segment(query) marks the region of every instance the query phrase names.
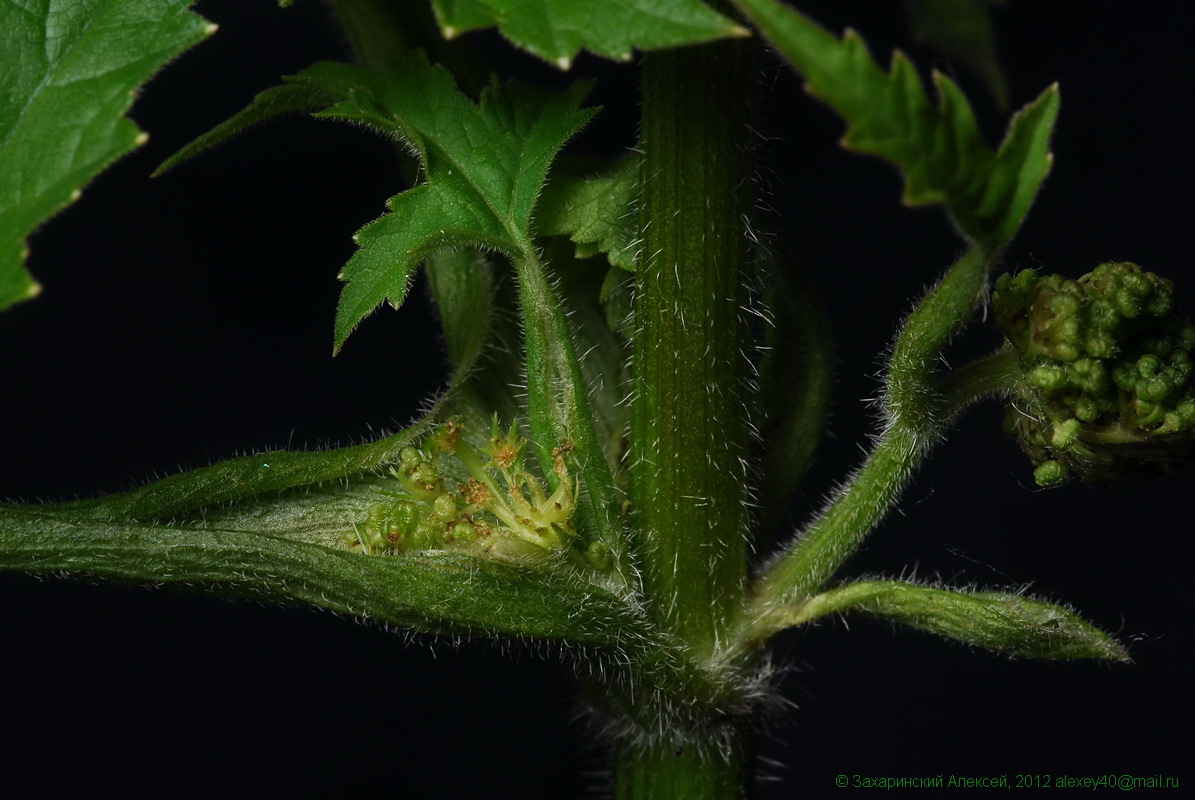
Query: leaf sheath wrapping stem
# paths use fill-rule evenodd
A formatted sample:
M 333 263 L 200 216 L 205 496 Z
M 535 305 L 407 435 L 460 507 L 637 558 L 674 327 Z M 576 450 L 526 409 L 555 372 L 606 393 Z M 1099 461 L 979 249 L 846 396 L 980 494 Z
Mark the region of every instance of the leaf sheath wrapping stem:
M 533 439 L 542 469 L 554 486 L 557 479 L 553 467 L 554 449 L 563 443 L 572 449 L 571 457 L 578 465 L 583 481 L 583 493 L 579 506 L 583 521 L 592 527 L 593 535 L 605 545 L 619 574 L 623 574 L 624 535 L 618 513 L 619 494 L 597 433 L 572 335 L 566 320 L 561 299 L 548 282 L 543 266 L 529 245 L 524 257 L 516 260 L 525 341 L 528 389 L 528 403 Z

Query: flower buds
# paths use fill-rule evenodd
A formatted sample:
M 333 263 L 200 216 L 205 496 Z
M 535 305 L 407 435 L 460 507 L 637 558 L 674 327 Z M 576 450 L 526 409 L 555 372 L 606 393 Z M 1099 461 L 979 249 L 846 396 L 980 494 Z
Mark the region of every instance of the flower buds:
M 480 454 L 466 439 L 464 423 L 454 419 L 440 426 L 420 449 L 408 446 L 402 450 L 392 474 L 402 491 L 381 491 L 392 499 L 373 505 L 365 519 L 343 538 L 350 549 L 368 554 L 401 554 L 416 550 L 456 550 L 495 559 L 525 563 L 548 557 L 552 552 L 572 547 L 577 534 L 572 519 L 575 509 L 576 483 L 570 476 L 567 460 L 572 444 L 563 441 L 554 451 L 554 490 L 548 495 L 539 479 L 525 469 L 524 454 L 527 444 L 514 425 L 503 435 L 495 417 L 490 436 Z M 592 548 L 588 551 L 577 550 L 578 562 L 604 569 L 610 560 Z M 446 476 L 463 474 L 470 476 L 462 482 L 449 480 Z M 446 488 L 456 482 L 455 492 Z
M 1195 326 L 1174 309 L 1172 283 L 1131 263 L 1111 261 L 1074 281 L 1055 275 L 1040 277 L 1032 269 L 999 278 L 993 297 L 993 312 L 1019 357 L 1023 375 L 1007 410 L 1006 426 L 1036 466 L 1035 479 L 1042 486 L 1060 485 L 1072 471 L 1090 480 L 1138 480 L 1175 471 L 1195 455 Z

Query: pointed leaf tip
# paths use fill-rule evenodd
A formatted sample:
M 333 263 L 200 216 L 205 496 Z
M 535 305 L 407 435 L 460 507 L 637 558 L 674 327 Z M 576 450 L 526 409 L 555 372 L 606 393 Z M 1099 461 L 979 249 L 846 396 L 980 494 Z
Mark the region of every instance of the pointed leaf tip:
M 203 39 L 208 23 L 186 10 L 192 0 L 159 0 L 153 3 L 86 3 L 63 14 L 58 4 L 0 2 L 0 31 L 4 31 L 4 88 L 0 95 L 0 275 L 0 310 L 36 295 L 36 284 L 24 265 L 24 240 L 42 223 L 70 203 L 74 192 L 145 140 L 126 115 L 138 88 L 171 59 Z M 67 129 L 79 135 L 62 136 Z
M 997 250 L 1011 239 L 1025 217 L 1050 167 L 1048 144 L 1057 111 L 1050 90 L 1013 117 L 998 154 L 984 141 L 969 103 L 953 81 L 935 72 L 933 81 L 938 91 L 938 103 L 931 102 L 915 69 L 899 51 L 894 54 L 889 72 L 885 73 L 872 58 L 859 34 L 848 28 L 840 39 L 777 0 L 734 0 L 739 7 L 806 79 L 807 88 L 837 111 L 849 125 L 843 140 L 850 149 L 885 159 L 902 171 L 906 182 L 903 201 L 909 205 L 943 204 L 965 237 L 987 250 Z
M 267 89 L 257 94 L 247 106 L 224 122 L 190 142 L 159 165 L 151 175 L 157 177 L 254 126 L 283 115 L 322 108 L 334 102 L 336 98 L 317 87 L 304 82 L 300 75 L 288 78 L 285 84 Z
M 892 580 L 870 580 L 851 583 L 820 594 L 798 606 L 787 606 L 775 609 L 756 623 L 757 635 L 764 636 L 832 613 L 859 612 L 1009 656 L 1052 660 L 1098 659 L 1126 662 L 1130 660 L 1126 649 L 1109 635 L 1062 606 L 1016 593 L 963 591 Z
M 422 53 L 407 55 L 393 73 L 383 74 L 341 64 L 319 63 L 293 79 L 335 98 L 319 116 L 360 124 L 411 144 L 423 162 L 426 182 L 387 200 L 388 213 L 359 230 L 354 238 L 359 248 L 340 273 L 344 285 L 335 322 L 335 346 L 338 351 L 355 327 L 384 301 L 396 308 L 402 305 L 416 270 L 426 257 L 442 249 L 469 246 L 515 254 L 530 246 L 532 213 L 555 154 L 597 110 L 579 107 L 588 86 L 580 82 L 564 93 L 546 93 L 512 81 L 487 87 L 476 104 L 459 91 L 447 70 L 430 64 Z

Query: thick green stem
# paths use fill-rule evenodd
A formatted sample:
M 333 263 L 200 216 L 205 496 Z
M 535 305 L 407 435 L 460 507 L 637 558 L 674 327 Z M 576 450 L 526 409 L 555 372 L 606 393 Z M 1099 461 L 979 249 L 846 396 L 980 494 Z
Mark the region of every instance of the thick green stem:
M 645 65 L 643 137 L 645 190 L 639 212 L 645 228 L 636 303 L 637 331 L 630 484 L 638 528 L 631 553 L 656 630 L 667 647 L 636 660 L 631 675 L 604 673 L 592 692 L 594 702 L 628 732 L 613 744 L 613 789 L 617 798 L 737 798 L 745 796 L 753 767 L 752 664 L 725 659 L 730 621 L 741 615 L 747 577 L 748 430 L 742 389 L 748 380 L 746 306 L 749 250 L 744 220 L 753 206 L 752 97 L 756 78 L 754 42 L 733 42 L 652 55 Z M 515 263 L 528 357 L 528 393 L 534 437 L 550 451 L 562 438 L 573 442 L 585 488 L 580 510 L 619 563 L 621 535 L 613 484 L 601 456 L 562 306 L 532 243 L 525 242 Z M 386 67 L 392 47 L 410 47 L 389 24 L 386 0 L 332 1 L 366 65 Z
M 685 685 L 664 682 L 621 691 L 622 721 L 632 729 L 613 743 L 613 796 L 622 800 L 744 797 L 750 783 L 753 722 L 749 697 L 751 664 L 726 662 L 731 622 L 742 614 L 748 570 L 748 427 L 744 391 L 748 379 L 746 307 L 750 248 L 744 221 L 753 206 L 753 104 L 756 44 L 739 40 L 651 54 L 644 58 L 642 135 L 643 163 L 640 215 L 643 241 L 636 279 L 630 486 L 635 528 L 631 546 L 648 612 L 665 635 L 685 649 L 700 673 Z
M 716 746 L 700 747 L 680 747 L 659 743 L 646 747 L 624 747 L 614 753 L 612 800 L 641 800 L 645 798 L 683 798 L 687 800 L 724 800 L 748 796 L 746 789 L 753 781 L 753 756 L 749 737 L 739 730 L 727 730 Z
M 699 661 L 709 659 L 724 642 L 727 621 L 740 609 L 747 570 L 747 419 L 743 411 L 748 329 L 744 317 L 749 249 L 744 220 L 752 206 L 752 121 L 753 42 L 734 41 L 650 54 L 643 59 L 643 191 L 640 212 L 643 241 L 636 288 L 630 491 L 638 534 L 634 547 L 645 596 L 659 625 L 685 642 Z

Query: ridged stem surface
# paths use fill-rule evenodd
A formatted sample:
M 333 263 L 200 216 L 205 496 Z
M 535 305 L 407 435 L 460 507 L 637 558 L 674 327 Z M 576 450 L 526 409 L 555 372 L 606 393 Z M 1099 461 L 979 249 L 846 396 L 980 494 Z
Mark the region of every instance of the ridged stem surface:
M 643 241 L 636 288 L 630 490 L 637 535 L 634 547 L 646 597 L 657 623 L 687 644 L 698 661 L 712 656 L 724 638 L 727 623 L 741 603 L 747 572 L 747 416 L 745 412 L 748 333 L 744 312 L 747 301 L 749 242 L 744 221 L 752 206 L 753 170 L 752 92 L 754 44 L 746 41 L 725 41 L 703 46 L 649 54 L 644 58 L 642 130 L 643 184 L 640 214 Z

